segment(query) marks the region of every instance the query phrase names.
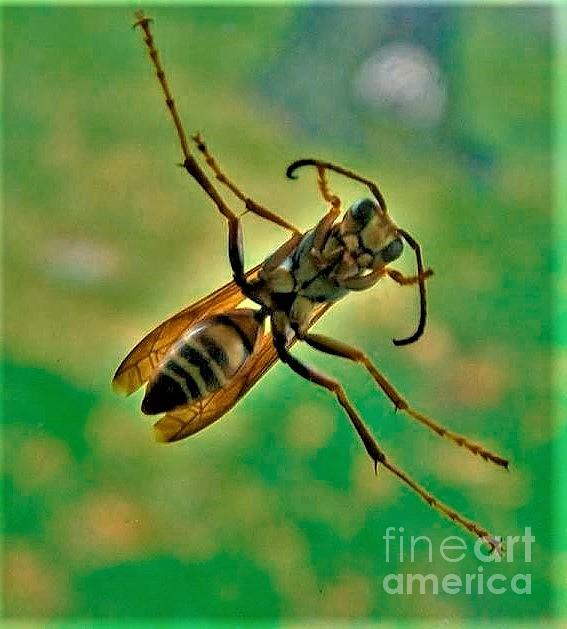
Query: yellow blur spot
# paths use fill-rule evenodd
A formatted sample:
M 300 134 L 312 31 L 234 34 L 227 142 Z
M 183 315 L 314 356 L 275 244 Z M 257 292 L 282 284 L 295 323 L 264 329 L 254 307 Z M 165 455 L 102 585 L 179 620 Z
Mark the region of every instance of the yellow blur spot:
M 294 448 L 306 453 L 312 452 L 326 446 L 336 429 L 336 421 L 333 413 L 323 409 L 318 405 L 314 403 L 307 403 L 298 406 L 290 413 L 287 419 L 286 436 L 288 443 Z

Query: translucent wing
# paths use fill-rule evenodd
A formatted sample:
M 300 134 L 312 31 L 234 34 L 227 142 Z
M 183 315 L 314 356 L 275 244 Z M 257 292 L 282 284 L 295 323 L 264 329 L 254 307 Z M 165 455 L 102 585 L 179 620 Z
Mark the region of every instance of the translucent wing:
M 212 315 L 233 309 L 246 298 L 234 281 L 223 286 L 209 295 L 184 309 L 159 325 L 143 338 L 131 351 L 122 362 L 115 373 L 112 384 L 115 391 L 128 395 L 135 391 L 146 382 L 172 345 L 183 333 L 190 326 L 200 320 Z M 255 279 L 260 268 L 260 264 L 245 274 L 248 280 Z
M 250 364 L 225 387 L 190 405 L 180 407 L 168 413 L 154 424 L 155 436 L 159 442 L 171 442 L 180 440 L 190 436 L 203 429 L 219 419 L 231 409 L 279 359 L 273 343 L 272 333 L 266 333 L 254 353 L 249 360 Z M 312 325 L 327 311 L 331 304 L 319 305 L 311 324 Z
M 201 430 L 221 417 L 236 404 L 265 373 L 277 362 L 278 357 L 272 341 L 272 336 L 269 332 L 261 340 L 254 354 L 250 359 L 251 365 L 225 387 L 190 405 L 181 407 L 170 412 L 154 424 L 156 440 L 163 442 L 171 442 L 183 439 Z

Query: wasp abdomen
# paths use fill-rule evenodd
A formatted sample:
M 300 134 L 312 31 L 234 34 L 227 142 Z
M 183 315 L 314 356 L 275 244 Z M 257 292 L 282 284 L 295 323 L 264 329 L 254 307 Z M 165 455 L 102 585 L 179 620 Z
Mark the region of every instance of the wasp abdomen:
M 253 309 L 238 309 L 233 311 L 204 320 L 186 331 L 176 344 L 171 348 L 148 383 L 142 406 L 142 412 L 149 415 L 170 411 L 178 407 L 195 402 L 224 387 L 242 368 L 253 352 L 258 341 L 262 337 L 263 326 Z

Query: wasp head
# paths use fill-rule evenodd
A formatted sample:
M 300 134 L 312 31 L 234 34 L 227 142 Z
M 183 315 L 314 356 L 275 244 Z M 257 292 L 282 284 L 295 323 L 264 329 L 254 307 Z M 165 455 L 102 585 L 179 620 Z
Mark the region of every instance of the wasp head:
M 346 212 L 340 226 L 341 234 L 346 243 L 354 249 L 358 249 L 359 255 L 366 262 L 363 266 L 367 268 L 377 268 L 385 265 L 400 257 L 403 250 L 403 242 L 398 233 L 398 229 L 389 216 L 380 206 L 376 200 L 366 198 L 354 202 Z

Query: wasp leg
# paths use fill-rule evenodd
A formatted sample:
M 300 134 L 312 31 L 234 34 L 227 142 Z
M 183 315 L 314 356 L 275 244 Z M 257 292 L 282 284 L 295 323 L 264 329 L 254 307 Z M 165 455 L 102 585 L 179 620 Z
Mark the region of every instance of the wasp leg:
M 323 259 L 322 250 L 325 245 L 330 231 L 334 223 L 341 211 L 341 202 L 339 197 L 330 191 L 325 173 L 324 167 L 318 167 L 317 170 L 318 175 L 317 182 L 319 190 L 324 200 L 331 204 L 331 207 L 325 216 L 320 220 L 315 228 L 311 253 L 314 259 L 321 264 L 322 268 L 327 262 Z
M 285 340 L 281 335 L 275 335 L 274 342 L 280 359 L 301 377 L 326 389 L 335 395 L 341 407 L 345 410 L 364 445 L 367 452 L 374 462 L 376 467 L 379 463 L 392 473 L 408 486 L 433 508 L 460 525 L 474 535 L 485 540 L 492 549 L 498 549 L 498 541 L 487 531 L 474 522 L 464 517 L 440 501 L 389 460 L 381 449 L 348 399 L 342 385 L 337 381 L 325 375 L 306 365 L 293 356 L 286 347 Z
M 183 155 L 186 160 L 190 155 L 185 132 L 182 124 L 162 66 L 160 61 L 159 56 L 150 28 L 151 19 L 147 18 L 141 10 L 136 12 L 136 21 L 133 27 L 140 27 L 144 33 L 144 41 L 146 45 L 164 96 L 166 104 L 171 116 L 180 142 Z
M 323 249 L 327 243 L 330 232 L 336 219 L 340 213 L 340 207 L 333 206 L 320 220 L 314 229 L 313 242 L 310 253 L 314 261 L 320 269 L 327 268 L 334 259 L 336 262 L 342 253 L 342 249 L 338 246 L 334 250 L 328 251 L 323 254 Z
M 213 201 L 222 215 L 226 218 L 228 224 L 229 238 L 229 258 L 235 280 L 248 296 L 251 296 L 250 285 L 246 279 L 244 272 L 244 266 L 241 222 L 239 218 L 224 201 L 195 159 L 189 150 L 186 135 L 164 72 L 159 57 L 150 28 L 150 21 L 141 11 L 136 14 L 137 21 L 134 26 L 138 26 L 144 31 L 144 41 L 146 45 L 164 96 L 167 107 L 172 119 L 180 144 L 184 159 L 183 166 Z
M 337 400 L 348 416 L 364 445 L 367 452 L 377 468 L 378 463 L 383 463 L 386 459 L 384 454 L 358 414 L 348 399 L 342 385 L 337 381 L 317 371 L 312 367 L 305 365 L 291 354 L 287 348 L 284 337 L 277 335 L 274 338 L 274 343 L 280 359 L 299 375 L 308 380 L 327 389 L 336 396 Z
M 395 407 L 414 419 L 426 426 L 440 436 L 446 438 L 460 446 L 464 447 L 472 453 L 503 467 L 508 469 L 508 461 L 486 449 L 481 445 L 473 442 L 461 435 L 451 431 L 424 415 L 411 408 L 407 402 L 378 370 L 367 356 L 361 350 L 322 335 L 306 333 L 301 338 L 312 347 L 325 353 L 344 358 L 358 363 L 364 366 L 381 389 L 391 401 Z
M 393 280 L 400 285 L 403 286 L 418 284 L 423 280 L 427 279 L 434 275 L 433 269 L 426 269 L 421 273 L 417 275 L 411 276 L 407 276 L 403 275 L 400 271 L 393 269 L 387 268 L 389 269 L 385 269 L 385 273 Z
M 191 136 L 198 150 L 203 156 L 207 164 L 213 172 L 217 180 L 228 188 L 237 198 L 243 202 L 247 210 L 266 220 L 291 231 L 294 235 L 301 233 L 299 229 L 274 212 L 261 205 L 244 194 L 235 183 L 230 180 L 221 170 L 218 163 L 209 151 L 207 146 L 201 134 Z
M 328 181 L 325 172 L 325 167 L 321 165 L 317 165 L 317 174 L 318 172 L 317 182 L 319 190 L 325 201 L 331 204 L 332 208 L 339 208 L 340 213 L 340 208 L 341 202 L 339 197 L 330 191 Z
M 339 282 L 339 285 L 353 291 L 360 291 L 369 289 L 373 286 L 383 277 L 386 272 L 383 268 L 378 268 L 365 275 L 346 279 Z
M 374 182 L 355 173 L 355 172 L 329 162 L 310 158 L 298 160 L 289 165 L 286 171 L 286 176 L 291 179 L 296 179 L 294 173 L 298 168 L 306 166 L 313 166 L 334 171 L 358 182 L 365 184 L 376 198 L 384 212 L 387 212 L 387 206 L 384 198 L 378 187 Z

